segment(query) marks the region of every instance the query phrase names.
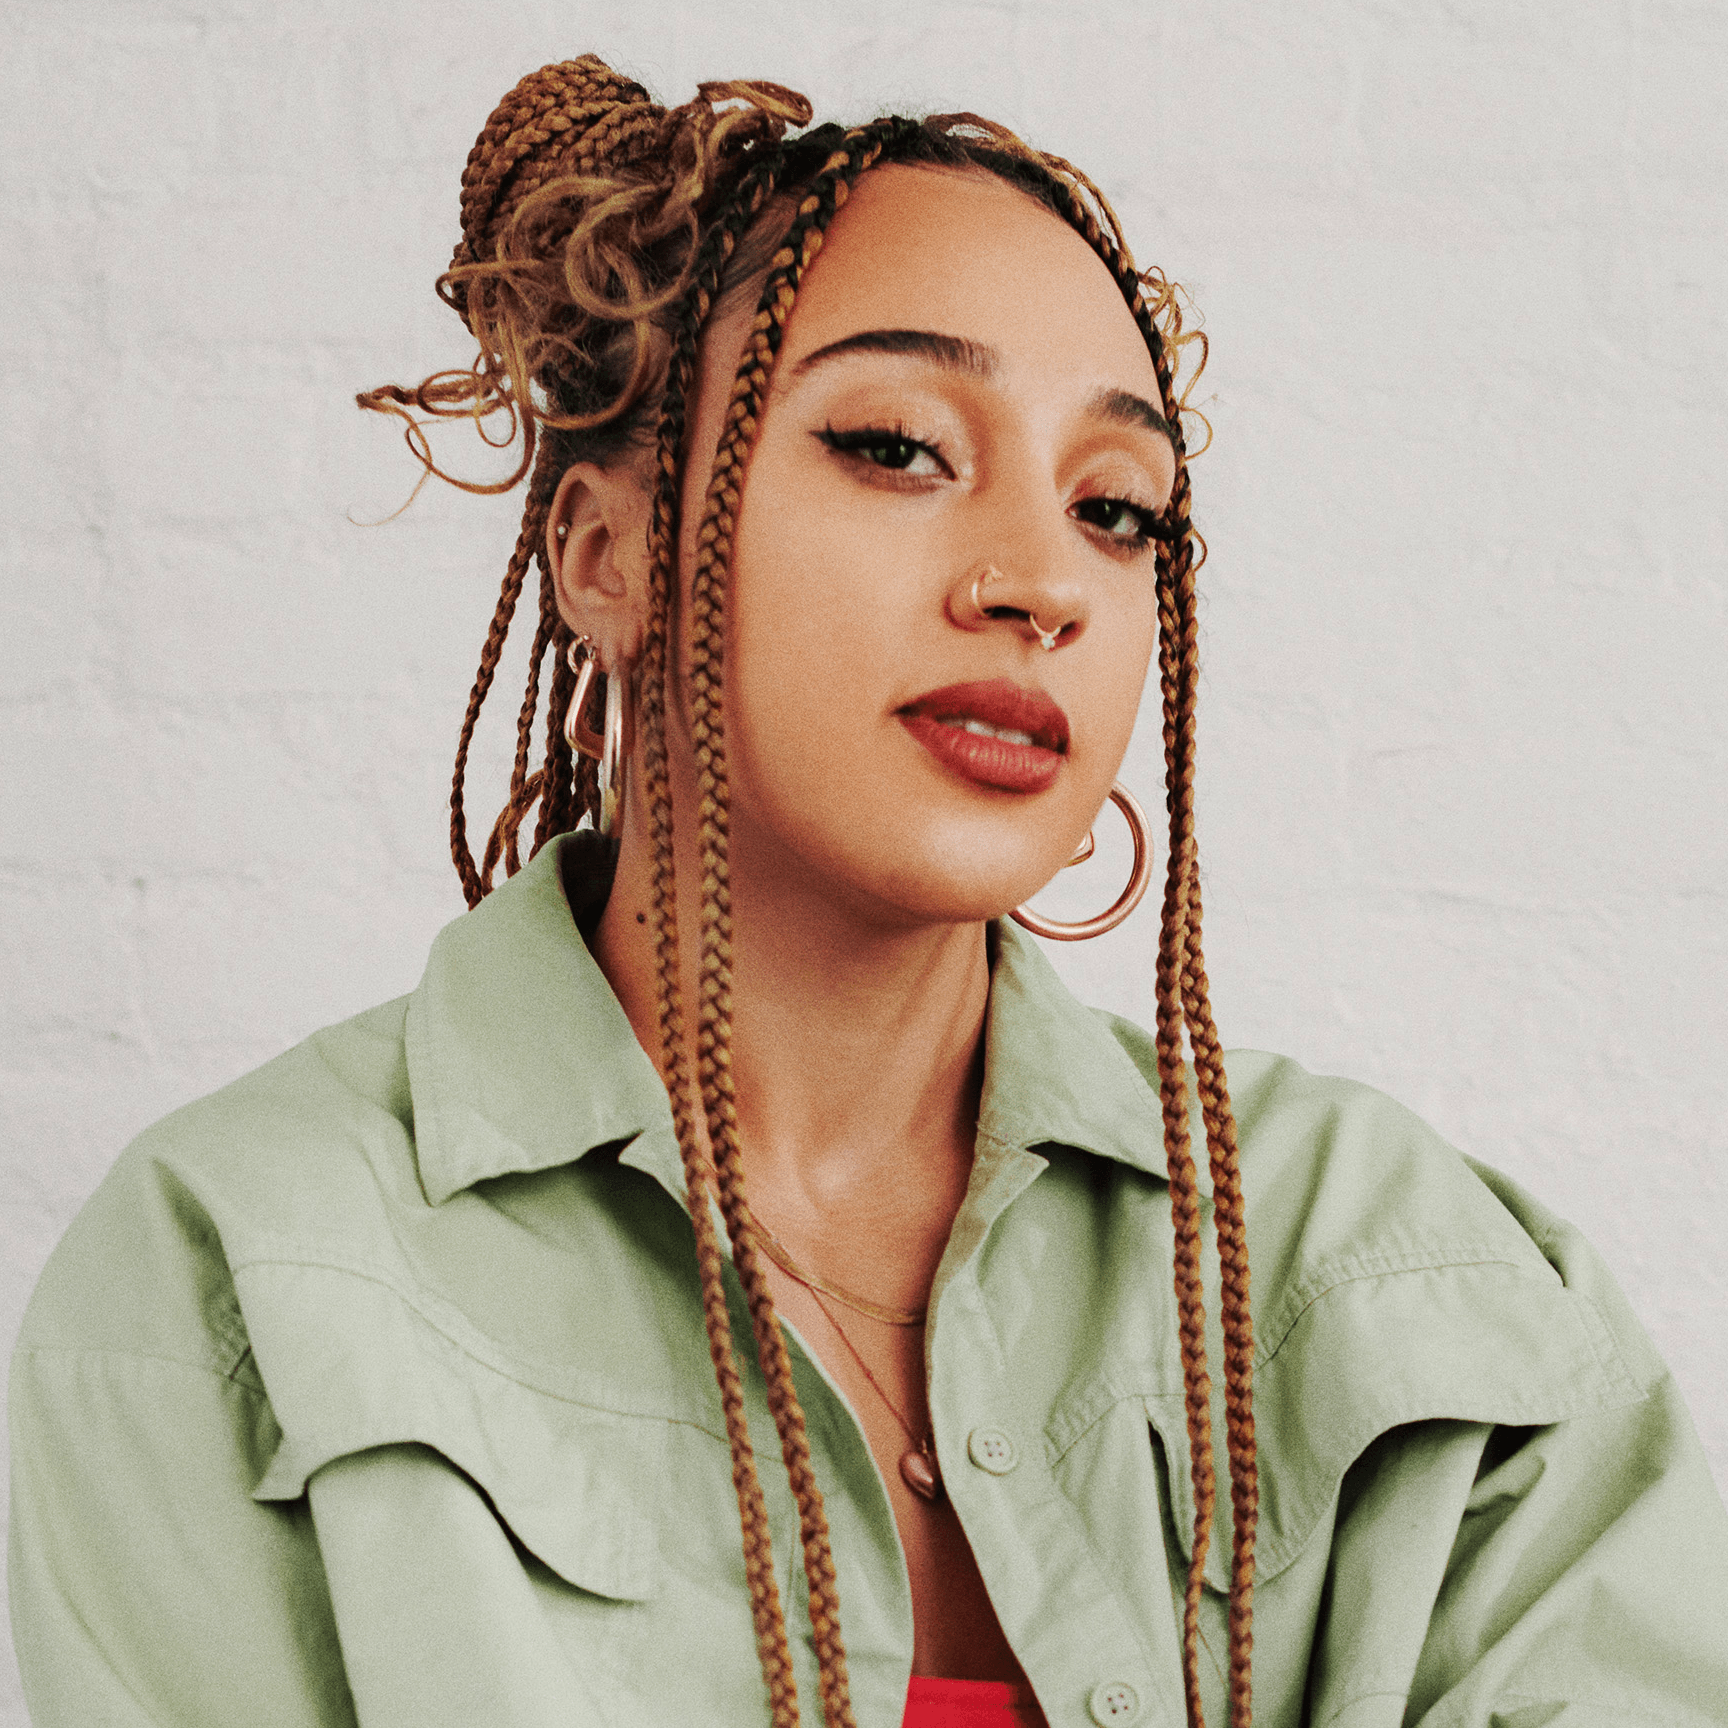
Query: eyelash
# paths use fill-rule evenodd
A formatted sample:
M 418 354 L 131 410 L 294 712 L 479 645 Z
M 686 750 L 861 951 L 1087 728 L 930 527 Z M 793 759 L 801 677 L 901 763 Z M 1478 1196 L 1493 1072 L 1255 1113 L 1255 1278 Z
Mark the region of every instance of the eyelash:
M 862 455 L 873 447 L 882 448 L 892 445 L 904 446 L 909 452 L 928 452 L 950 475 L 953 471 L 942 455 L 939 445 L 932 440 L 916 437 L 903 425 L 863 427 L 841 431 L 830 424 L 817 437 L 829 447 L 841 453 Z M 893 472 L 902 472 L 906 465 L 875 461 L 866 456 L 871 465 Z
M 888 426 L 870 426 L 841 430 L 829 425 L 816 434 L 820 441 L 839 453 L 858 456 L 871 465 L 889 472 L 904 472 L 918 451 L 930 455 L 950 476 L 953 471 L 935 441 L 917 437 L 901 423 Z M 1094 496 L 1079 500 L 1075 509 L 1101 505 L 1109 515 L 1126 510 L 1138 525 L 1132 534 L 1115 533 L 1101 523 L 1078 519 L 1105 536 L 1115 548 L 1137 555 L 1165 536 L 1157 520 L 1157 513 L 1128 499 L 1111 496 Z M 905 453 L 906 459 L 898 464 L 874 459 L 866 452 L 886 450 L 889 446 L 900 446 L 895 454 Z

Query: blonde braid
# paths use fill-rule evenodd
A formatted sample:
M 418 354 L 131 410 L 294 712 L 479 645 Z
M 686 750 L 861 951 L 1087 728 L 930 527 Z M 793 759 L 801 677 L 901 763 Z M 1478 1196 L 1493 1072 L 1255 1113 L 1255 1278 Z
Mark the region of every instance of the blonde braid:
M 1182 1045 L 1184 1024 L 1180 982 L 1187 956 L 1191 867 L 1174 789 L 1179 777 L 1178 649 L 1180 625 L 1175 586 L 1161 567 L 1159 586 L 1159 657 L 1167 794 L 1171 834 L 1155 979 L 1156 1038 L 1166 1161 L 1171 1190 L 1174 1231 L 1174 1276 L 1194 1507 L 1190 1562 L 1184 1599 L 1183 1670 L 1189 1728 L 1203 1728 L 1198 1676 L 1198 1610 L 1211 1531 L 1215 1486 L 1201 1271 L 1201 1217 L 1196 1171 L 1189 1149 L 1187 1085 Z
M 522 524 L 506 572 L 463 719 L 452 778 L 450 831 L 452 852 L 468 905 L 473 908 L 491 887 L 492 864 L 478 870 L 467 841 L 465 799 L 466 768 L 476 723 L 495 677 L 508 631 L 529 569 L 537 554 L 543 555 L 545 530 L 556 481 L 549 464 L 542 463 L 531 485 Z
M 549 597 L 554 616 L 549 646 L 552 657 L 552 672 L 545 723 L 545 749 L 539 777 L 541 794 L 540 810 L 531 851 L 535 854 L 555 835 L 573 828 L 590 801 L 597 803 L 597 764 L 575 755 L 564 739 L 562 721 L 574 692 L 575 675 L 568 666 L 566 653 L 573 634 L 556 613 L 556 593 Z M 524 801 L 531 799 L 536 789 L 531 784 L 524 789 Z
M 736 375 L 698 535 L 692 598 L 692 733 L 698 774 L 703 905 L 697 1057 L 699 1081 L 720 1201 L 746 1297 L 784 1461 L 797 1505 L 824 1715 L 828 1728 L 853 1728 L 836 1574 L 822 1496 L 812 1468 L 804 1418 L 794 1387 L 790 1359 L 758 1253 L 745 1193 L 731 1061 L 732 927 L 728 859 L 730 793 L 726 753 L 724 681 L 725 604 L 741 483 L 758 429 L 763 399 L 799 283 L 821 247 L 824 230 L 857 181 L 908 123 L 886 121 L 848 133 L 827 159 L 801 201 L 787 237 L 776 256 Z
M 1229 1720 L 1233 1728 L 1246 1728 L 1251 1720 L 1252 1605 L 1258 1494 L 1252 1391 L 1254 1353 L 1247 1240 L 1236 1131 L 1219 1040 L 1212 1017 L 1200 940 L 1201 902 L 1194 814 L 1195 715 L 1198 679 L 1197 615 L 1192 538 L 1183 532 L 1166 556 L 1160 547 L 1160 664 L 1171 844 L 1166 910 L 1158 973 L 1161 1091 L 1181 1086 L 1181 1160 L 1187 1164 L 1186 1087 L 1180 1064 L 1179 1023 L 1187 1024 L 1209 1153 L 1221 1279 L 1221 1320 L 1224 1333 L 1227 1443 L 1232 1499 Z M 1209 1542 L 1213 1497 L 1209 1396 L 1201 1336 L 1197 1380 L 1189 1389 L 1190 1441 L 1204 1444 L 1205 1463 L 1195 1457 L 1196 1527 L 1185 1617 L 1185 1640 L 1195 1633 L 1199 1580 Z M 1169 510 L 1176 522 L 1185 522 L 1190 499 L 1185 460 Z M 1195 1310 L 1182 1327 L 1184 1339 L 1204 1326 L 1196 1275 L 1189 1278 Z M 1194 1201 L 1184 1224 L 1193 1230 L 1192 1271 L 1198 1272 L 1198 1205 Z M 1198 1728 L 1197 1655 L 1189 1651 L 1197 1670 L 1190 1686 L 1191 1708 Z M 1165 1053 L 1166 1026 L 1176 1030 L 1175 1050 Z M 1172 1111 L 1166 1108 L 1167 1149 Z
M 1080 171 L 1056 156 L 1037 158 L 1067 187 L 1069 220 L 1110 267 L 1149 347 L 1178 459 L 1163 543 L 1158 547 L 1159 658 L 1170 848 L 1156 975 L 1156 1046 L 1174 1229 L 1174 1272 L 1195 1516 L 1183 1622 L 1184 1691 L 1191 1728 L 1204 1728 L 1198 1681 L 1198 1611 L 1216 1494 L 1205 1343 L 1198 1186 L 1188 1142 L 1187 1081 L 1182 1055 L 1182 1029 L 1188 1032 L 1209 1152 L 1221 1278 L 1221 1318 L 1225 1341 L 1226 1429 L 1232 1504 L 1229 1713 L 1231 1728 L 1251 1724 L 1252 1608 L 1258 1493 L 1252 1390 L 1254 1354 L 1248 1253 L 1237 1135 L 1220 1044 L 1211 1012 L 1201 944 L 1201 903 L 1193 792 L 1198 663 L 1198 630 L 1194 574 L 1205 547 L 1191 527 L 1191 485 L 1170 347 L 1142 290 L 1151 285 L 1178 338 L 1181 315 L 1162 276 L 1137 273 L 1108 200 Z M 967 115 L 970 126 L 990 126 Z
M 724 1285 L 722 1260 L 710 1210 L 712 1187 L 692 1117 L 680 979 L 676 873 L 666 737 L 667 701 L 677 691 L 671 633 L 678 553 L 678 497 L 687 400 L 696 365 L 696 343 L 739 235 L 759 209 L 773 182 L 772 167 L 748 179 L 725 218 L 717 223 L 695 273 L 690 305 L 670 362 L 656 449 L 656 482 L 650 530 L 651 601 L 643 648 L 640 717 L 653 869 L 653 912 L 663 1070 L 686 1176 L 710 1355 L 720 1392 L 742 1529 L 744 1560 L 759 1658 L 775 1728 L 795 1728 L 799 1717 L 789 1643 L 776 1580 L 772 1539 L 749 1434 Z
M 1161 689 L 1170 834 L 1170 859 L 1158 971 L 1160 1077 L 1174 1208 L 1178 1164 L 1191 1188 L 1193 1165 L 1187 1150 L 1187 1089 L 1180 1054 L 1180 1024 L 1187 1023 L 1208 1146 L 1221 1277 L 1221 1318 L 1225 1343 L 1226 1432 L 1232 1499 L 1229 1720 L 1232 1728 L 1251 1724 L 1252 1607 L 1258 1494 L 1252 1391 L 1254 1349 L 1245 1214 L 1236 1130 L 1219 1040 L 1210 1009 L 1201 943 L 1201 903 L 1194 805 L 1195 720 L 1198 680 L 1198 630 L 1195 586 L 1196 540 L 1190 525 L 1191 487 L 1171 366 L 1161 342 L 1151 350 L 1177 452 L 1177 475 L 1167 514 L 1173 539 L 1158 550 Z M 1203 1725 L 1198 1696 L 1197 1610 L 1214 1500 L 1209 1378 L 1205 1368 L 1197 1195 L 1183 1195 L 1181 1228 L 1192 1234 L 1176 1280 L 1193 1306 L 1181 1323 L 1191 1448 L 1203 1447 L 1190 1455 L 1197 1522 L 1184 1617 L 1185 1683 L 1194 1728 Z

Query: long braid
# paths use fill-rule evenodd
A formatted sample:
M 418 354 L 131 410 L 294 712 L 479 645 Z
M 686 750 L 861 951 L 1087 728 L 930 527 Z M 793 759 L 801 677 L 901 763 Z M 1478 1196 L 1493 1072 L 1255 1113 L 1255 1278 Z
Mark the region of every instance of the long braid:
M 559 623 L 552 572 L 543 539 L 536 552 L 541 574 L 538 623 L 529 654 L 526 688 L 518 714 L 517 736 L 508 803 L 500 817 L 497 830 L 503 842 L 503 860 L 507 876 L 516 874 L 521 865 L 517 839 L 521 824 L 537 796 L 545 803 L 550 803 L 550 786 L 543 771 L 530 775 L 528 765 L 534 722 L 538 713 L 542 664 Z M 490 881 L 489 867 L 481 873 Z
M 820 249 L 825 228 L 856 182 L 906 122 L 886 121 L 848 133 L 828 158 L 802 198 L 795 220 L 774 260 L 734 383 L 697 541 L 692 600 L 692 732 L 698 777 L 703 894 L 697 1053 L 699 1083 L 722 1209 L 750 1311 L 760 1361 L 788 1475 L 797 1504 L 824 1717 L 829 1728 L 853 1728 L 835 1569 L 822 1497 L 811 1463 L 806 1427 L 793 1382 L 790 1359 L 758 1255 L 745 1197 L 731 1059 L 732 928 L 728 860 L 730 797 L 724 717 L 725 601 L 742 479 L 759 425 L 763 398 L 800 280 Z
M 1171 1189 L 1174 1232 L 1174 1273 L 1194 1508 L 1191 1557 L 1184 1599 L 1183 1666 L 1187 1712 L 1191 1728 L 1200 1728 L 1203 1721 L 1198 1679 L 1198 1613 L 1215 1499 L 1209 1380 L 1205 1353 L 1199 1193 L 1195 1168 L 1189 1149 L 1189 1115 L 1182 1045 L 1184 1022 L 1180 983 L 1187 956 L 1191 875 L 1175 787 L 1179 780 L 1178 619 L 1174 584 L 1168 579 L 1168 563 L 1160 556 L 1158 651 L 1170 840 L 1155 980 L 1156 1041 L 1166 1159 Z
M 1179 776 L 1173 787 L 1172 832 L 1179 827 L 1188 864 L 1187 931 L 1181 974 L 1181 990 L 1210 1157 L 1221 1280 L 1221 1316 L 1224 1335 L 1227 1444 L 1231 1470 L 1233 1548 L 1230 1599 L 1230 1721 L 1245 1725 L 1251 1718 L 1252 1605 L 1258 1493 L 1252 1389 L 1254 1345 L 1250 1306 L 1249 1261 L 1236 1129 L 1199 940 L 1201 897 L 1194 829 L 1194 740 L 1198 674 L 1197 617 L 1192 560 L 1184 558 L 1173 575 L 1180 640 L 1176 663 L 1176 722 Z
M 558 477 L 543 459 L 530 486 L 522 525 L 506 571 L 494 615 L 486 637 L 461 727 L 452 780 L 450 833 L 452 852 L 469 907 L 476 906 L 490 887 L 490 872 L 477 869 L 466 837 L 465 784 L 467 763 L 477 719 L 494 680 L 508 632 L 530 566 L 543 546 L 549 510 Z
M 1142 284 L 1109 203 L 1082 173 L 1057 157 L 1042 160 L 1068 188 L 1069 219 L 1110 267 L 1150 349 L 1176 451 L 1176 475 L 1166 515 L 1168 538 L 1158 547 L 1159 657 L 1170 847 L 1155 986 L 1160 1091 L 1175 1234 L 1174 1273 L 1195 1508 L 1192 1553 L 1184 1604 L 1184 1684 L 1190 1724 L 1203 1725 L 1198 1683 L 1198 1610 L 1216 1493 L 1204 1334 L 1199 1197 L 1188 1137 L 1187 1081 L 1182 1058 L 1182 1031 L 1188 1031 L 1209 1154 L 1221 1275 L 1221 1316 L 1225 1347 L 1226 1428 L 1232 1502 L 1229 1717 L 1232 1728 L 1251 1723 L 1252 1604 L 1258 1495 L 1252 1392 L 1253 1346 L 1248 1249 L 1237 1136 L 1219 1040 L 1211 1012 L 1201 944 L 1201 904 L 1194 808 L 1195 715 L 1198 678 L 1198 632 L 1190 480 L 1172 359 L 1142 293 Z
M 1164 698 L 1167 783 L 1171 836 L 1170 878 L 1182 874 L 1181 892 L 1165 905 L 1172 922 L 1160 952 L 1176 964 L 1160 967 L 1160 991 L 1176 986 L 1191 1045 L 1213 1180 L 1214 1220 L 1219 1252 L 1225 1364 L 1226 1428 L 1232 1503 L 1229 1718 L 1233 1728 L 1245 1728 L 1251 1720 L 1252 1607 L 1258 1491 L 1252 1392 L 1254 1348 L 1245 1213 L 1236 1129 L 1220 1045 L 1211 1013 L 1201 943 L 1201 900 L 1194 812 L 1195 723 L 1198 677 L 1198 631 L 1192 534 L 1184 527 L 1160 571 L 1160 680 Z M 1190 498 L 1186 463 L 1182 461 L 1171 510 L 1172 519 L 1186 525 Z M 1207 1456 L 1203 1474 L 1210 1490 L 1212 1476 L 1209 1411 L 1204 1434 Z M 1194 1572 L 1203 1565 L 1206 1541 L 1196 1528 Z M 1161 375 L 1168 411 L 1176 425 L 1170 388 Z M 1209 1527 L 1212 1495 L 1208 1492 L 1203 1511 Z M 1197 1603 L 1196 1579 L 1191 1573 L 1189 1599 Z M 1196 1525 L 1202 1513 L 1197 1489 Z
M 1194 811 L 1195 717 L 1198 677 L 1198 633 L 1188 469 L 1178 433 L 1178 475 L 1169 513 L 1177 534 L 1170 548 L 1160 548 L 1160 679 L 1163 701 L 1172 884 L 1180 874 L 1180 890 L 1165 897 L 1166 928 L 1161 931 L 1159 989 L 1167 1002 L 1160 1018 L 1181 1019 L 1187 1027 L 1208 1147 L 1220 1268 L 1226 1404 L 1226 1437 L 1232 1500 L 1229 1720 L 1233 1728 L 1246 1728 L 1251 1721 L 1252 1604 L 1258 1495 L 1252 1392 L 1254 1350 L 1245 1215 L 1236 1130 L 1220 1046 L 1208 999 L 1201 939 L 1201 901 Z M 1209 1396 L 1202 1343 L 1197 1386 L 1189 1388 L 1191 1445 L 1196 1439 L 1192 1408 L 1197 1396 L 1206 1403 L 1204 1466 L 1195 1459 L 1196 1528 L 1184 1634 L 1193 1626 L 1212 1515 L 1213 1481 Z M 1180 1083 L 1183 1121 L 1181 1154 L 1186 1161 L 1186 1079 L 1161 1060 L 1161 1091 Z M 1165 363 L 1157 366 L 1169 423 L 1179 425 L 1171 378 Z M 1198 1288 L 1192 1285 L 1195 1329 L 1203 1325 Z M 1190 1681 L 1191 1707 L 1199 1726 L 1198 1698 Z M 1197 1231 L 1197 1212 L 1188 1223 Z
M 537 853 L 552 836 L 573 829 L 587 805 L 585 787 L 598 787 L 594 764 L 574 753 L 564 738 L 562 720 L 574 692 L 575 675 L 567 664 L 566 651 L 574 635 L 556 613 L 556 595 L 551 596 L 552 626 L 550 640 L 552 667 L 545 726 L 546 745 L 539 777 L 541 789 L 540 810 L 531 851 Z
M 696 1243 L 705 1325 L 728 1435 L 757 1647 L 775 1728 L 795 1728 L 799 1717 L 789 1643 L 776 1580 L 771 1532 L 751 1446 L 724 1285 L 723 1263 L 710 1210 L 711 1183 L 695 1129 L 683 1020 L 672 808 L 666 740 L 667 701 L 677 690 L 671 631 L 677 565 L 680 468 L 689 391 L 696 367 L 696 344 L 736 241 L 773 186 L 772 165 L 746 180 L 727 215 L 716 224 L 695 271 L 691 302 L 671 357 L 656 446 L 654 498 L 650 529 L 651 599 L 640 676 L 643 757 L 653 864 L 653 911 L 663 1069 L 684 1166 Z

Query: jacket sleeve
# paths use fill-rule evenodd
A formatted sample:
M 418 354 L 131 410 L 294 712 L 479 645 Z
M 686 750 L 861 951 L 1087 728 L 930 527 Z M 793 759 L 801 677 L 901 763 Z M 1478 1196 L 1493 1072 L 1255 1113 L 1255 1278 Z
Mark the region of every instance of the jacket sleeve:
M 278 1728 L 351 1728 L 353 1720 L 323 1569 L 305 1500 L 285 1506 L 260 1504 L 251 1494 L 280 1437 L 241 1323 L 225 1264 L 207 1221 L 181 1188 L 143 1157 L 123 1157 L 52 1256 L 28 1310 L 14 1359 L 10 1392 L 11 1461 L 10 1592 L 12 1623 L 25 1696 L 35 1728 L 221 1728 L 266 1720 Z
M 1728 1724 L 1728 1517 L 1682 1397 L 1604 1262 L 1582 1236 L 1497 1171 L 1474 1165 L 1571 1287 L 1592 1300 L 1629 1356 L 1641 1361 L 1650 1387 L 1644 1401 L 1531 1431 L 1497 1430 L 1488 1441 L 1457 1536 L 1412 1689 L 1410 1719 L 1429 1728 L 1533 1728 L 1537 1725 Z
M 1671 1378 L 1666 1377 L 1641 1405 L 1528 1431 L 1498 1429 L 1491 1434 L 1458 1531 L 1412 1684 L 1405 1721 L 1426 1728 L 1531 1728 L 1548 1724 L 1622 1728 L 1728 1724 L 1728 1523 L 1685 1408 Z
M 238 1378 L 169 1360 L 25 1348 L 15 1358 L 12 1388 L 12 1517 L 9 1560 L 13 1627 L 26 1698 L 36 1728 L 221 1728 L 263 1718 L 287 1728 L 335 1728 L 353 1721 L 320 1562 L 304 1501 L 285 1508 L 253 1502 L 251 1453 L 273 1427 L 262 1393 Z
M 1353 1672 L 1351 1684 L 1328 1697 L 1315 1719 L 1327 1728 L 1720 1728 L 1728 1724 L 1728 1519 L 1682 1397 L 1602 1261 L 1576 1231 L 1544 1211 L 1504 1177 L 1477 1166 L 1571 1288 L 1589 1297 L 1638 1373 L 1644 1397 L 1536 1428 L 1436 1422 L 1386 1434 L 1357 1464 L 1345 1486 L 1317 1662 Z

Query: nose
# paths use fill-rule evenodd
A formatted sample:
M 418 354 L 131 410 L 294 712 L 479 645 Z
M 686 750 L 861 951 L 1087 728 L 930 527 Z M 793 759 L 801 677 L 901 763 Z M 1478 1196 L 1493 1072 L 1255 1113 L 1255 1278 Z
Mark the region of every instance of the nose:
M 948 617 L 961 628 L 973 631 L 1008 628 L 1028 643 L 1049 651 L 1074 642 L 1085 628 L 1090 609 L 1082 587 L 1050 576 L 1010 574 L 987 560 L 965 570 L 947 595 Z

